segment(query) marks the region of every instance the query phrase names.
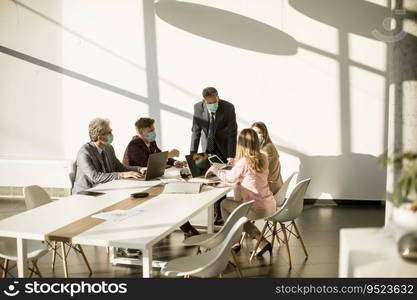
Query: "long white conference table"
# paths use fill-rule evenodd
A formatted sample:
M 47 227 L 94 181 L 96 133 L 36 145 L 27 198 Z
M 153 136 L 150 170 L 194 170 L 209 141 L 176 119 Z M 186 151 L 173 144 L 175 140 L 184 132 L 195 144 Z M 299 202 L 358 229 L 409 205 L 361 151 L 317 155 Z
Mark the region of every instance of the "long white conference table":
M 207 231 L 213 233 L 213 204 L 228 193 L 232 189 L 228 187 L 218 187 L 204 186 L 202 191 L 198 194 L 167 194 L 161 193 L 163 187 L 160 180 L 145 181 L 131 180 L 115 180 L 98 186 L 89 190 L 102 192 L 106 194 L 99 196 L 71 195 L 0 221 L 0 237 L 16 238 L 17 248 L 17 259 L 18 277 L 25 277 L 27 273 L 27 240 L 36 240 L 40 241 L 49 240 L 65 241 L 83 245 L 140 249 L 143 253 L 142 258 L 143 277 L 152 277 L 152 247 L 159 241 L 167 236 L 188 220 L 207 209 L 208 224 Z M 114 222 L 97 219 L 90 216 L 100 212 L 112 210 L 118 208 L 131 208 L 134 207 L 144 210 L 137 215 L 123 220 Z M 151 195 L 147 198 L 131 199 L 130 194 L 147 190 Z M 179 177 L 179 169 L 171 168 L 165 172 L 164 178 Z

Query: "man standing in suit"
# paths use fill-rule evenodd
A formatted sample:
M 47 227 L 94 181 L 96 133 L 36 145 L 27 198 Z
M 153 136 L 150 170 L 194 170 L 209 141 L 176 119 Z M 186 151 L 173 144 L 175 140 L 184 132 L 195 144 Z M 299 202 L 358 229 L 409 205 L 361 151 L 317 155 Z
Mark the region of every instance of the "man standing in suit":
M 235 156 L 237 137 L 237 128 L 235 108 L 232 103 L 219 99 L 217 90 L 213 87 L 207 87 L 202 91 L 203 100 L 194 105 L 194 110 L 190 153 L 193 154 L 198 152 L 200 141 L 201 140 L 203 152 L 213 155 L 216 155 L 225 162 L 232 164 Z M 215 224 L 221 224 L 220 200 L 215 206 L 216 219 Z
M 77 154 L 75 182 L 74 181 L 73 193 L 75 193 L 89 189 L 101 183 L 123 178 L 139 178 L 143 176 L 140 172 L 141 167 L 135 166 L 125 166 L 116 158 L 114 150 L 111 144 L 113 139 L 112 130 L 110 126 L 110 122 L 106 119 L 96 118 L 89 123 L 89 130 L 90 142 L 83 145 Z

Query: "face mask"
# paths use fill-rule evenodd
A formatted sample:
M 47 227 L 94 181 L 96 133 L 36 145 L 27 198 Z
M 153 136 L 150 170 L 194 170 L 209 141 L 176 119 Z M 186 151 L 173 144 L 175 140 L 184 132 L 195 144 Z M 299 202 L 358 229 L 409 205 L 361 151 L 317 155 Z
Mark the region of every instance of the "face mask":
M 210 104 L 206 104 L 208 111 L 214 113 L 217 111 L 218 107 L 218 100 L 217 102 Z
M 151 132 L 147 135 L 146 140 L 151 143 L 152 142 L 154 142 L 156 138 L 156 133 L 157 132 L 153 131 Z
M 107 145 L 111 145 L 111 144 L 113 141 L 113 134 L 112 133 L 108 135 L 107 140 L 105 143 Z
M 260 143 L 261 145 L 264 140 L 264 136 L 262 134 L 258 134 L 259 143 Z

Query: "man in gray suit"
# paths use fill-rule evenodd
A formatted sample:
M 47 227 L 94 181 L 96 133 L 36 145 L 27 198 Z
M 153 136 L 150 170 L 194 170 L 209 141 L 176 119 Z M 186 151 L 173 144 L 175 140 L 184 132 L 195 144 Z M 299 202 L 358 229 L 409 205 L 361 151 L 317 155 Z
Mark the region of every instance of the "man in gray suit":
M 201 140 L 203 152 L 213 155 L 217 155 L 223 162 L 233 163 L 236 151 L 237 133 L 236 113 L 233 104 L 224 100 L 219 99 L 217 90 L 213 87 L 207 87 L 202 91 L 203 100 L 194 105 L 194 110 L 190 154 L 198 153 L 200 138 Z M 222 225 L 220 207 L 220 200 L 215 204 L 216 219 L 215 224 Z
M 112 130 L 110 126 L 110 122 L 106 119 L 96 118 L 89 123 L 89 130 L 90 142 L 83 145 L 77 155 L 75 180 L 72 192 L 74 194 L 91 188 L 99 184 L 122 178 L 139 178 L 143 176 L 140 172 L 142 167 L 133 166 L 129 167 L 125 166 L 116 158 L 114 150 L 111 144 L 113 139 Z

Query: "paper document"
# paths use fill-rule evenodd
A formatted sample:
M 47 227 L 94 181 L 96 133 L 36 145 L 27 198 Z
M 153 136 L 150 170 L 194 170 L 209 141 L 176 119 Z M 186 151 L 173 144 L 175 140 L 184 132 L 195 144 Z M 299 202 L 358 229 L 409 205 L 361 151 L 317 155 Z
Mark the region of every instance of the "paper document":
M 159 178 L 159 179 L 162 183 L 166 184 L 174 182 L 180 182 L 183 180 L 176 178 Z
M 107 221 L 118 222 L 139 214 L 145 210 L 141 209 L 133 208 L 135 209 L 125 210 L 120 210 L 120 209 L 102 213 L 96 214 L 91 217 L 95 218 L 102 219 Z
M 164 189 L 164 193 L 169 194 L 193 194 L 200 193 L 203 184 L 199 183 L 179 182 L 175 183 L 172 183 L 166 184 Z
M 211 184 L 221 182 L 220 179 L 216 178 L 204 178 L 196 177 L 198 178 L 193 178 L 188 180 L 188 182 L 194 183 Z

